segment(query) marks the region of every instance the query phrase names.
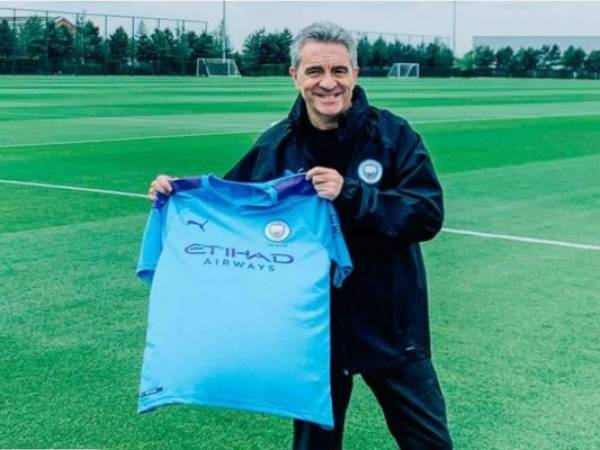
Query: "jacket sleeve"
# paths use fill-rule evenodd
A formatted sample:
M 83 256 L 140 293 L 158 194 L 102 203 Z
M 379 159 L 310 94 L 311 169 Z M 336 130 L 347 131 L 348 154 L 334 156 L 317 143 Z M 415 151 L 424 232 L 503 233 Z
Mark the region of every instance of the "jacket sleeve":
M 345 177 L 343 188 L 335 203 L 341 211 L 351 216 L 356 227 L 367 232 L 374 232 L 396 240 L 407 242 L 416 242 L 430 240 L 440 231 L 443 220 L 443 198 L 441 186 L 436 175 L 429 155 L 420 136 L 406 124 L 393 148 L 396 153 L 392 159 L 396 162 L 392 168 L 395 184 L 392 188 L 381 190 L 355 179 Z

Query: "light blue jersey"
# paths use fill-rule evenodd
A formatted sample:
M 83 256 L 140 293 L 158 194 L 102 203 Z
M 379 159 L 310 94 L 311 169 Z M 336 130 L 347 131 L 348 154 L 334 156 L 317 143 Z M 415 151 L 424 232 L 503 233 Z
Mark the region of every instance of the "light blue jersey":
M 145 231 L 137 271 L 139 277 L 151 283 L 147 338 L 142 370 L 139 406 L 140 414 L 166 404 L 198 404 L 249 410 L 286 416 L 333 427 L 330 378 L 330 276 L 338 287 L 353 268 L 332 203 L 317 196 L 311 183 L 299 173 L 265 183 L 242 183 L 226 181 L 211 175 L 172 181 L 173 193 L 168 197 L 160 195 L 152 208 Z

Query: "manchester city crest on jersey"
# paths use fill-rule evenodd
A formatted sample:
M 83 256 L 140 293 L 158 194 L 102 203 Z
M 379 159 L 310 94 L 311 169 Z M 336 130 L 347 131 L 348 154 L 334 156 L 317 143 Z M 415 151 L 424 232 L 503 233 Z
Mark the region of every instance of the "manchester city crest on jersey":
M 264 231 L 265 236 L 270 240 L 274 242 L 281 242 L 288 238 L 290 234 L 291 230 L 288 224 L 281 220 L 276 220 L 270 222 L 265 226 Z
M 372 159 L 368 159 L 361 162 L 358 168 L 358 175 L 360 179 L 366 183 L 370 184 L 374 184 L 378 182 L 381 178 L 383 174 L 383 169 L 381 163 Z

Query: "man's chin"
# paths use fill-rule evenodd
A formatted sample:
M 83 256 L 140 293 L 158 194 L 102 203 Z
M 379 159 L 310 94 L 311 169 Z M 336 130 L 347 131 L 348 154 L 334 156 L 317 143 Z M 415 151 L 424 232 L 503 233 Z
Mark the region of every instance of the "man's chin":
M 332 119 L 334 119 L 340 116 L 342 112 L 342 107 L 340 106 L 337 106 L 333 107 L 328 107 L 318 108 L 317 110 L 318 114 L 325 118 Z

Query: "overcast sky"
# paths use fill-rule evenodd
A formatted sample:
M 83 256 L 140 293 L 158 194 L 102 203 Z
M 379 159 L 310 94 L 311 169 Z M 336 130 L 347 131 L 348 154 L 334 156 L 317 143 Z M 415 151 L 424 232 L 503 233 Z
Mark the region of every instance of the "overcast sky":
M 398 1 L 376 2 L 364 1 L 344 2 L 270 1 L 226 1 L 227 28 L 235 49 L 241 49 L 244 38 L 250 33 L 261 27 L 271 30 L 281 30 L 286 27 L 295 33 L 304 26 L 318 20 L 332 21 L 352 30 L 419 34 L 447 36 L 451 47 L 453 9 L 450 1 Z M 456 2 L 456 49 L 459 55 L 472 48 L 472 35 L 600 35 L 600 1 L 548 1 L 526 2 L 481 1 L 477 2 Z M 73 1 L 22 1 L 18 2 L 0 1 L 0 7 L 9 8 L 52 9 L 78 12 L 167 17 L 206 20 L 210 31 L 217 26 L 222 16 L 222 1 L 157 2 Z M 3 10 L 0 15 L 11 15 Z

